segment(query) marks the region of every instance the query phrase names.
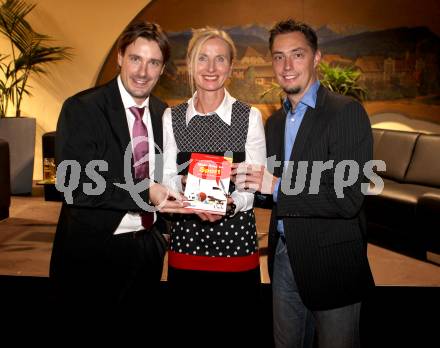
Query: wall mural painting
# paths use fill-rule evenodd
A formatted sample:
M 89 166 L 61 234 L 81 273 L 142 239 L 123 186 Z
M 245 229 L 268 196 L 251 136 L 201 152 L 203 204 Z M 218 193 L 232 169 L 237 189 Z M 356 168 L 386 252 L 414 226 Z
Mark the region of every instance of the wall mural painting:
M 233 96 L 248 102 L 260 108 L 266 118 L 278 107 L 280 102 L 280 91 L 274 87 L 275 79 L 272 71 L 271 56 L 268 47 L 268 29 L 278 20 L 290 17 L 307 22 L 313 26 L 317 32 L 324 62 L 331 66 L 352 67 L 361 72 L 359 83 L 367 92 L 365 105 L 370 115 L 383 112 L 396 112 L 413 118 L 440 123 L 440 27 L 433 28 L 423 24 L 423 20 L 430 24 L 429 16 L 439 17 L 440 7 L 433 2 L 433 12 L 415 25 L 399 25 L 400 21 L 393 19 L 392 8 L 383 10 L 390 12 L 389 25 L 385 22 L 381 24 L 370 18 L 358 19 L 359 23 L 345 23 L 343 15 L 338 16 L 339 23 L 333 25 L 335 18 L 330 12 L 327 19 L 308 13 L 308 4 L 323 3 L 325 1 L 279 1 L 279 13 L 270 10 L 266 18 L 259 11 L 253 22 L 249 16 L 226 16 L 234 7 L 231 1 L 210 1 L 201 5 L 196 1 L 187 1 L 185 7 L 177 8 L 179 2 L 169 0 L 152 2 L 141 11 L 137 17 L 158 21 L 168 33 L 172 46 L 172 57 L 160 82 L 156 88 L 155 94 L 168 101 L 171 106 L 189 98 L 189 91 L 185 56 L 187 44 L 191 35 L 191 29 L 207 25 L 217 26 L 227 31 L 236 44 L 238 55 L 233 67 L 233 72 L 227 88 Z M 176 22 L 170 22 L 169 17 L 165 16 L 160 21 L 162 11 L 169 14 L 174 5 L 174 11 L 200 11 L 203 19 L 203 13 L 209 13 L 209 5 L 217 15 L 214 19 L 204 18 L 204 22 L 198 17 L 193 18 L 194 23 L 190 22 L 192 16 L 186 16 L 181 12 Z M 97 82 L 99 84 L 108 80 L 116 74 L 115 61 L 116 52 L 114 47 L 102 69 Z M 256 1 L 255 6 L 243 4 L 235 8 L 245 8 L 249 11 L 257 11 L 259 5 L 263 1 Z M 219 19 L 218 6 L 222 2 L 225 20 Z M 342 0 L 334 2 L 334 6 L 342 6 L 349 1 Z M 270 6 L 277 9 L 277 1 L 271 1 Z M 365 1 L 371 5 L 378 1 Z M 249 3 L 244 1 L 238 1 L 234 3 Z M 398 11 L 406 11 L 404 6 Z M 362 4 L 358 10 L 362 12 Z

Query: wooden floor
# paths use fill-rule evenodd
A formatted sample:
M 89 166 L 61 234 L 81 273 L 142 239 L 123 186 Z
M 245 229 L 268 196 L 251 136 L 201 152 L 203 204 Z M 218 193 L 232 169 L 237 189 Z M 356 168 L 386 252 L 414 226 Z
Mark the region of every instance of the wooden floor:
M 52 243 L 61 203 L 45 201 L 43 196 L 42 187 L 36 186 L 32 196 L 13 196 L 10 212 L 10 218 L 0 221 L 0 275 L 13 275 L 47 277 Z M 380 247 L 369 244 L 368 254 L 376 285 L 421 286 L 429 286 L 440 287 L 440 266 L 414 259 Z M 266 255 L 268 222 L 270 211 L 263 209 L 256 210 L 259 245 L 261 249 L 261 276 L 264 283 L 269 283 L 267 272 Z M 166 267 L 164 267 L 163 279 L 166 279 Z
M 10 335 L 14 342 L 30 335 L 13 334 L 18 327 L 21 332 L 36 332 L 40 334 L 31 336 L 34 344 L 39 337 L 47 345 L 47 336 L 41 332 L 55 332 L 58 324 L 65 330 L 64 322 L 59 320 L 58 312 L 53 304 L 52 293 L 48 277 L 48 269 L 53 239 L 61 203 L 45 201 L 42 195 L 42 187 L 36 187 L 32 196 L 24 197 L 13 196 L 10 218 L 0 222 L 0 305 L 2 317 L 7 319 L 7 325 L 2 324 L 2 337 Z M 377 286 L 368 298 L 362 303 L 361 320 L 361 340 L 363 348 L 390 347 L 430 347 L 438 346 L 438 323 L 435 319 L 440 311 L 438 299 L 440 292 L 440 266 L 411 258 L 373 245 L 369 245 L 368 254 L 373 273 Z M 267 243 L 267 229 L 269 214 L 267 210 L 258 209 L 256 213 L 261 262 L 261 273 L 263 282 L 259 312 L 259 319 L 261 326 L 257 333 L 259 338 L 258 347 L 273 348 L 271 290 L 268 281 L 265 250 Z M 168 302 L 167 282 L 161 282 L 162 290 L 156 302 L 162 306 Z M 73 328 L 77 337 L 82 338 L 81 333 L 75 324 Z M 165 307 L 164 313 L 172 313 L 172 309 Z M 162 277 L 166 279 L 166 266 Z M 146 339 L 144 332 L 141 339 Z M 168 346 L 162 342 L 161 346 Z M 70 334 L 65 337 L 72 338 Z

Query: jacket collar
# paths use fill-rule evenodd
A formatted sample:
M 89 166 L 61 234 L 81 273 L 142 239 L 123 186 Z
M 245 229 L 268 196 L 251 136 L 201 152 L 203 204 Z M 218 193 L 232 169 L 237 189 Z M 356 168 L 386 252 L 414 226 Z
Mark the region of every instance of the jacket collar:
M 322 107 L 325 103 L 326 98 L 328 94 L 328 90 L 320 84 L 318 91 L 317 90 L 316 107 L 314 108 L 308 108 L 302 122 L 300 127 L 293 147 L 292 152 L 289 157 L 291 161 L 296 161 L 300 158 L 307 144 L 309 139 L 313 134 L 312 129 L 316 129 L 317 123 L 321 121 L 325 111 L 325 108 Z M 283 109 L 284 119 L 284 125 L 285 123 L 286 113 Z

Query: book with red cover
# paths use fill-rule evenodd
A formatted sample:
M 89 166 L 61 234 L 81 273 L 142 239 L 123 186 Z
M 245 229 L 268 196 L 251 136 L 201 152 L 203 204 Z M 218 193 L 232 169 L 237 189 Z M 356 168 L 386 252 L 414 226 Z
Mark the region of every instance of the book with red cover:
M 229 189 L 232 158 L 229 157 L 197 153 L 192 153 L 191 159 L 184 193 L 190 204 L 187 208 L 225 215 L 227 206 L 227 198 Z

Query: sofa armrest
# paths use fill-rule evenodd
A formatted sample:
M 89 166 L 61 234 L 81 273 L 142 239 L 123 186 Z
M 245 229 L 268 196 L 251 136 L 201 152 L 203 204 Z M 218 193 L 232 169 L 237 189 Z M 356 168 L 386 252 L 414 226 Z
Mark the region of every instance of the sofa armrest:
M 416 211 L 417 219 L 421 228 L 421 232 L 423 235 L 426 248 L 426 256 L 429 261 L 440 264 L 440 193 L 425 193 L 418 201 Z
M 429 219 L 429 222 L 435 223 L 438 228 L 440 232 L 440 193 L 429 192 L 424 194 L 418 199 L 417 206 L 416 210 L 419 217 Z

